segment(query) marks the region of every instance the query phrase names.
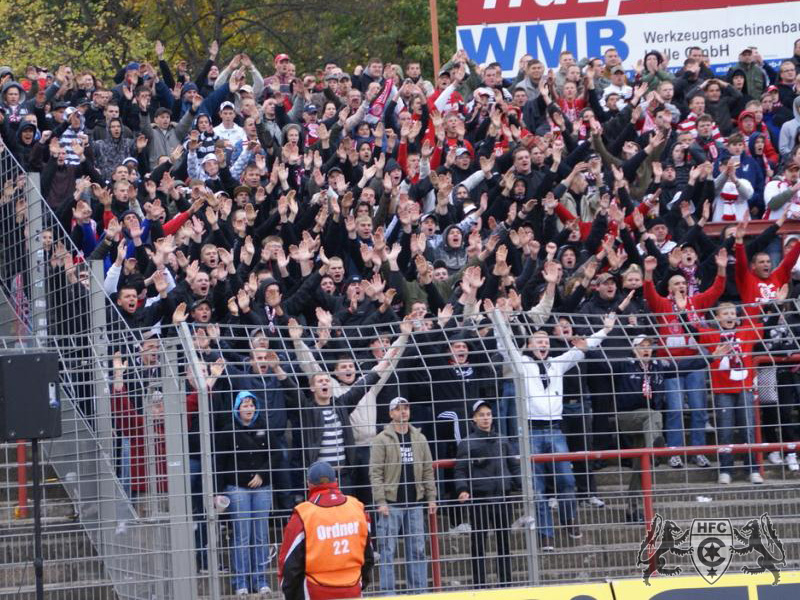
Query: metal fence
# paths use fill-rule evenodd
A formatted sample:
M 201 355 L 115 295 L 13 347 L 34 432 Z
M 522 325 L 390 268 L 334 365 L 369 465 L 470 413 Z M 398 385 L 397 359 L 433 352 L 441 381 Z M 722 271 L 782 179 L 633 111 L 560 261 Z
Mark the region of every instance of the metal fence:
M 500 310 L 357 326 L 294 327 L 283 324 L 265 328 L 177 322 L 146 330 L 129 329 L 103 289 L 103 263 L 83 263 L 63 224 L 38 195 L 35 176 L 22 173 L 7 152 L 0 157 L 1 204 L 0 288 L 6 300 L 0 353 L 57 350 L 61 363 L 64 435 L 44 444 L 46 590 L 48 598 L 219 598 L 243 589 L 256 594 L 264 586 L 277 596 L 276 555 L 291 508 L 306 497 L 305 470 L 320 454 L 336 464 L 342 488 L 364 501 L 372 518 L 376 564 L 370 594 L 594 580 L 640 576 L 639 551 L 653 513 L 685 526 L 695 517 L 731 518 L 736 524 L 769 512 L 783 542 L 789 567 L 798 563 L 798 483 L 793 443 L 798 442 L 798 305 L 792 301 L 762 306 L 767 314 L 749 323 L 740 312 L 736 331 L 756 330 L 755 344 L 729 349 L 724 367 L 713 353 L 721 344 L 713 313 L 698 314 L 700 329 L 686 339 L 697 359 L 689 372 L 642 358 L 643 337 L 658 355 L 668 351 L 654 334 L 658 317 L 645 314 L 618 323 L 600 347 L 584 346 L 603 325 L 602 314 L 541 315 Z M 33 597 L 32 534 L 27 494 L 30 466 L 26 445 L 2 445 L 0 597 Z M 715 371 L 735 371 L 749 394 L 726 397 L 714 389 Z M 412 429 L 425 437 L 424 444 L 404 443 L 403 409 L 388 410 L 394 398 L 407 398 Z M 256 426 L 247 426 L 249 412 L 236 410 L 250 392 L 256 409 Z M 708 467 L 683 445 L 707 444 Z M 390 472 L 425 486 L 382 484 Z M 770 443 L 749 453 L 733 447 L 733 442 Z M 720 472 L 731 474 L 732 484 L 720 483 Z
M 589 354 L 581 360 L 584 405 L 574 409 L 569 400 L 559 431 L 565 433 L 567 448 L 541 446 L 552 431 L 526 426 L 528 406 L 517 377 L 525 377 L 518 364 L 497 352 L 498 339 L 511 331 L 493 314 L 483 338 L 462 327 L 430 332 L 421 328 L 404 337 L 395 323 L 373 332 L 341 331 L 342 347 L 323 348 L 309 361 L 301 344 L 312 346 L 327 334 L 306 328 L 298 341 L 289 332 L 191 325 L 163 328 L 159 339 L 147 339 L 149 332 L 136 332 L 139 342 L 124 344 L 101 337 L 78 349 L 91 354 L 94 369 L 80 377 L 80 384 L 65 381 L 64 437 L 46 444 L 47 569 L 55 598 L 72 597 L 75 586 L 94 587 L 98 597 L 222 597 L 244 587 L 256 592 L 262 584 L 277 591 L 275 556 L 290 509 L 306 495 L 305 470 L 321 449 L 312 420 L 326 394 L 349 416 L 338 424 L 349 432 L 329 447 L 341 451 L 339 472 L 342 489 L 364 500 L 373 518 L 377 564 L 372 592 L 416 591 L 631 577 L 640 573 L 636 555 L 647 531 L 641 487 L 631 477 L 644 474 L 632 455 L 645 442 L 622 426 L 621 410 L 593 411 L 591 365 L 617 364 L 629 359 Z M 769 404 L 758 407 L 765 439 L 786 443 L 784 454 L 752 453 L 765 483 L 751 484 L 747 465 L 735 466 L 732 486 L 717 484 L 721 457 L 728 456 L 732 441 L 749 441 L 746 434 L 709 449 L 710 468 L 690 463 L 691 453 L 667 448 L 663 452 L 683 456 L 687 466 L 673 469 L 665 461 L 643 476 L 655 512 L 684 526 L 695 517 L 725 517 L 739 523 L 768 511 L 782 537 L 790 565 L 798 561 L 798 482 L 787 463 L 797 417 L 796 385 L 781 378 L 780 388 L 790 396 L 771 422 Z M 423 496 L 405 522 L 393 503 L 388 518 L 374 504 L 376 472 L 398 466 L 371 462 L 370 444 L 389 421 L 388 401 L 398 396 L 410 399 L 410 422 L 425 434 L 434 464 L 435 514 Z M 229 438 L 242 426 L 233 409 L 240 392 L 252 392 L 268 438 L 261 502 L 252 513 L 239 508 L 249 494 L 239 472 L 252 473 L 251 456 L 239 457 Z M 31 589 L 29 534 L 9 511 L 1 546 L 9 549 L 2 588 Z M 723 431 L 721 411 L 704 377 L 703 443 L 717 444 Z M 604 461 L 550 461 L 545 452 L 604 448 Z M 476 400 L 487 400 L 494 420 L 492 431 L 481 438 L 471 410 Z M 394 345 L 404 351 L 387 366 L 385 382 L 370 374 L 382 349 Z M 609 443 L 597 442 L 592 426 L 597 418 L 610 417 Z M 15 490 L 13 447 L 11 452 L 4 489 Z M 457 365 L 455 353 L 464 341 L 471 347 L 466 364 Z M 442 405 L 454 383 L 462 388 L 461 399 Z M 324 369 L 335 375 L 307 381 L 310 369 Z M 484 445 L 465 455 L 465 445 L 475 437 Z M 506 484 L 486 493 L 484 483 L 494 479 Z M 690 430 L 692 410 L 684 407 L 685 428 Z M 642 428 L 641 433 L 658 437 L 662 430 Z M 780 365 L 779 372 L 792 374 L 794 365 Z M 626 458 L 613 458 L 618 447 Z M 774 440 L 768 430 L 780 428 Z

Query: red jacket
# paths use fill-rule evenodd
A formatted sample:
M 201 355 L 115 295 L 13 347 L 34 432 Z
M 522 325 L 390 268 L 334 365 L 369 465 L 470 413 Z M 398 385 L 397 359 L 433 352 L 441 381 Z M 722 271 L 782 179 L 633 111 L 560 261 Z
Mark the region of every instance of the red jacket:
M 756 304 L 768 302 L 776 299 L 779 289 L 790 281 L 792 268 L 800 255 L 800 244 L 796 244 L 784 257 L 780 264 L 770 274 L 767 278 L 758 277 L 750 268 L 743 244 L 736 242 L 735 249 L 736 256 L 735 269 L 735 278 L 740 297 L 745 304 Z M 761 312 L 759 306 L 746 306 L 745 311 L 749 316 L 757 315 Z
M 748 318 L 733 330 L 728 332 L 732 335 L 737 348 L 735 352 L 725 357 L 715 358 L 711 364 L 711 374 L 712 388 L 715 393 L 737 393 L 747 390 L 752 389 L 754 376 L 753 349 L 754 344 L 760 339 L 760 333 L 753 325 L 752 321 Z M 700 343 L 705 346 L 710 355 L 722 344 L 731 342 L 721 338 L 726 332 L 718 329 L 698 328 L 700 332 L 699 339 Z M 743 379 L 731 374 L 737 371 L 745 371 L 746 375 Z
M 711 287 L 704 291 L 688 298 L 686 309 L 678 315 L 671 299 L 660 295 L 657 291 L 652 280 L 645 279 L 643 288 L 644 296 L 652 312 L 656 314 L 658 324 L 658 331 L 661 338 L 661 347 L 657 352 L 657 356 L 674 358 L 691 357 L 698 355 L 697 348 L 689 344 L 688 333 L 681 321 L 681 317 L 691 322 L 700 320 L 692 313 L 712 307 L 724 291 L 725 287 L 725 277 L 717 275 Z

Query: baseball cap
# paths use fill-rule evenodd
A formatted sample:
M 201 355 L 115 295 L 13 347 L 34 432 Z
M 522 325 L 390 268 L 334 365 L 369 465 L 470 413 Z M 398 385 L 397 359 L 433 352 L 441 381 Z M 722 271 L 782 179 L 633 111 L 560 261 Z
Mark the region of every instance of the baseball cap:
M 651 338 L 643 334 L 640 334 L 633 339 L 632 344 L 634 347 L 638 346 L 643 343 L 643 342 L 648 341 L 652 342 Z
M 469 151 L 468 149 L 464 147 L 460 147 L 458 148 L 457 148 L 455 153 L 456 157 L 459 157 L 470 152 Z
M 213 153 L 209 153 L 211 154 L 208 154 L 203 157 L 202 164 L 204 164 L 212 160 L 216 161 L 218 160 L 215 154 Z
M 492 90 L 490 88 L 486 87 L 479 87 L 474 91 L 473 95 L 475 96 L 484 95 L 493 96 L 494 94 Z
M 598 275 L 595 280 L 597 284 L 601 284 L 604 283 L 610 279 L 614 279 L 614 277 L 611 273 L 607 272 L 605 272 Z
M 199 299 L 194 301 L 191 305 L 191 306 L 190 310 L 194 310 L 203 304 L 205 304 L 211 307 L 211 302 L 206 298 L 201 298 Z
M 72 106 L 68 106 L 65 111 L 65 117 L 69 118 L 69 117 L 77 111 L 77 108 L 76 108 Z
M 228 101 L 226 101 L 221 104 L 219 108 L 220 112 L 225 109 L 228 108 L 235 110 L 235 106 L 232 102 Z
M 313 485 L 317 485 L 325 483 L 332 483 L 336 481 L 336 474 L 333 468 L 329 463 L 322 461 L 317 461 L 310 466 L 307 478 L 309 483 Z
M 491 406 L 488 401 L 481 399 L 473 403 L 472 408 L 472 414 L 474 414 L 480 407 L 485 406 L 489 407 L 491 410 Z
M 304 112 L 309 113 L 315 113 L 319 110 L 315 104 L 309 104 L 305 106 L 304 111 Z
M 284 53 L 282 53 L 275 56 L 274 62 L 277 63 L 281 62 L 285 60 L 287 61 L 290 60 L 289 55 Z
M 623 67 L 619 65 L 616 65 L 610 69 L 611 74 L 620 73 L 625 73 L 625 71 Z
M 765 93 L 768 93 L 779 92 L 779 90 L 776 85 L 771 85 L 766 88 Z
M 122 161 L 121 165 L 125 165 L 129 163 L 133 163 L 138 166 L 138 164 L 139 164 L 137 159 L 133 157 L 127 157 Z
M 390 401 L 389 406 L 390 411 L 397 409 L 400 405 L 404 404 L 408 405 L 409 403 L 407 399 L 403 397 L 396 397 Z
M 253 88 L 251 85 L 247 84 L 240 86 L 239 91 L 240 93 L 244 92 L 252 95 L 254 93 Z
M 244 193 L 249 195 L 251 190 L 249 186 L 239 185 L 241 186 L 237 186 L 234 190 L 234 194 L 232 195 L 236 196 L 241 193 Z

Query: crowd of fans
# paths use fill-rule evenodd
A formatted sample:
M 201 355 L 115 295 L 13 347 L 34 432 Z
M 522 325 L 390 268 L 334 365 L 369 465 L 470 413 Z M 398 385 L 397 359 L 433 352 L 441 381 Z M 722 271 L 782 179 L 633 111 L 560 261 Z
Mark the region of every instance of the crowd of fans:
M 799 352 L 795 278 L 800 278 L 800 236 L 778 233 L 800 215 L 800 39 L 776 71 L 748 46 L 725 77 L 715 77 L 701 48 L 693 48 L 677 73 L 654 50 L 626 70 L 615 49 L 582 61 L 565 51 L 555 71 L 526 55 L 514 79 L 504 79 L 499 64 L 475 65 L 461 50 L 428 82 L 418 62 L 401 66 L 373 58 L 350 73 L 332 61 L 316 72 L 297 74 L 289 56 L 279 53 L 263 75 L 245 53 L 218 65 L 216 42 L 193 80 L 184 61 L 170 66 L 156 43 L 157 64 L 130 62 L 111 82 L 61 64 L 54 71 L 30 66 L 23 75 L 0 66 L 0 130 L 4 147 L 27 172 L 40 172 L 46 219 L 41 236 L 48 262 L 48 318 L 53 335 L 74 336 L 87 332 L 89 266 L 103 262 L 114 356 L 112 398 L 117 433 L 125 442 L 129 493 L 147 493 L 145 416 L 158 413 L 159 338 L 175 335 L 175 325 L 189 323 L 206 389 L 186 369 L 187 414 L 199 566 L 205 566 L 198 401 L 208 396 L 213 417 L 215 484 L 234 521 L 234 589 L 241 594 L 266 590 L 269 535 L 265 519 L 273 507 L 291 509 L 304 485 L 298 475 L 319 458 L 335 465 L 342 485 L 376 510 L 380 589 L 393 591 L 395 539 L 404 536 L 408 588 L 427 588 L 423 515 L 450 501 L 452 525 L 471 522 L 474 583 L 485 584 L 484 532 L 496 530 L 500 582 L 510 582 L 507 499 L 521 490 L 516 396 L 523 397 L 533 454 L 619 447 L 701 445 L 716 427 L 716 442 L 753 441 L 756 392 L 766 441 L 798 441 L 796 374 L 788 364 L 755 369 L 754 354 L 787 355 Z M 555 497 L 565 537 L 580 540 L 577 501 L 602 509 L 590 462 L 536 463 L 533 477 L 540 548 L 552 549 L 558 542 L 547 497 Z M 22 320 L 27 318 L 25 177 L 4 179 L 0 209 L 4 287 Z M 638 472 L 634 468 L 627 518 L 640 523 Z M 718 483 L 730 484 L 734 473 L 731 454 L 719 461 Z M 772 453 L 768 460 L 798 471 L 796 454 Z M 433 471 L 433 459 L 455 459 L 455 468 Z M 768 220 L 758 235 L 748 235 L 748 220 Z M 763 483 L 753 461 L 747 456 L 749 482 Z M 668 466 L 684 468 L 684 457 L 674 455 Z M 711 463 L 701 454 L 693 459 L 700 469 Z M 524 374 L 516 389 L 513 364 Z

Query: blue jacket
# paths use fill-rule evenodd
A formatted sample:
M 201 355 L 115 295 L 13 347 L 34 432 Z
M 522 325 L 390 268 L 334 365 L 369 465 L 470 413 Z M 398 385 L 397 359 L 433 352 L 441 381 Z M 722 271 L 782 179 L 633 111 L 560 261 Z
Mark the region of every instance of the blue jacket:
M 643 393 L 644 372 L 640 362 L 632 356 L 629 360 L 615 361 L 613 366 L 616 390 L 616 410 L 621 411 L 631 411 L 648 408 L 659 409 L 661 405 L 661 397 L 664 389 L 663 376 L 655 359 L 651 360 L 649 372 L 652 397 L 648 402 Z

